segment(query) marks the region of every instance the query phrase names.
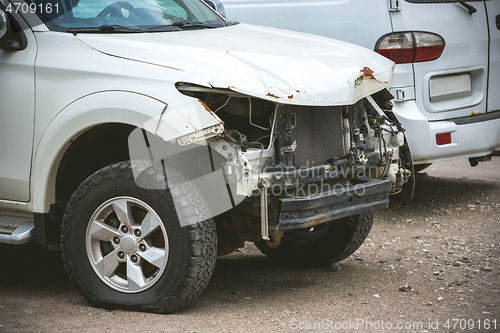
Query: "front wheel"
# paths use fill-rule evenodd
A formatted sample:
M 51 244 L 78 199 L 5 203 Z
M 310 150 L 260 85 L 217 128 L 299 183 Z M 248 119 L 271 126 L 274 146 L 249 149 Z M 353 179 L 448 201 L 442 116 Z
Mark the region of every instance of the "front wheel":
M 374 211 L 341 219 L 326 223 L 321 224 L 311 228 L 298 229 L 285 232 L 279 246 L 275 248 L 269 247 L 265 241 L 259 241 L 255 243 L 260 250 L 271 259 L 276 261 L 295 266 L 310 266 L 319 267 L 343 260 L 355 252 L 363 243 L 372 228 L 374 217 Z
M 68 203 L 62 226 L 62 250 L 65 267 L 77 291 L 91 304 L 98 307 L 127 309 L 161 313 L 168 313 L 179 309 L 198 296 L 208 283 L 215 265 L 216 245 L 215 225 L 212 219 L 203 218 L 209 214 L 205 203 L 198 191 L 173 170 L 165 170 L 139 165 L 142 181 L 159 184 L 168 182 L 170 189 L 149 189 L 137 185 L 131 163 L 125 162 L 111 165 L 96 172 L 81 184 Z M 185 225 L 179 221 L 202 221 Z M 173 202 L 183 202 L 176 206 Z

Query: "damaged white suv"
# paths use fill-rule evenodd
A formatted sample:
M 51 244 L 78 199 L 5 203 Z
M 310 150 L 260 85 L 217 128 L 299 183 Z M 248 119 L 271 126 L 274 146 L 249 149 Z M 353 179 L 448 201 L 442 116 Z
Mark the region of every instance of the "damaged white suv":
M 76 289 L 94 306 L 113 307 L 164 313 L 175 311 L 197 297 L 207 284 L 214 268 L 216 255 L 229 253 L 247 241 L 255 242 L 262 252 L 276 260 L 318 265 L 341 260 L 353 253 L 363 242 L 373 223 L 373 211 L 388 206 L 389 193 L 397 193 L 410 174 L 399 165 L 400 150 L 407 150 L 403 130 L 391 111 L 391 96 L 385 89 L 393 74 L 394 63 L 369 50 L 343 42 L 281 30 L 244 25 L 232 25 L 200 0 L 132 0 L 119 2 L 82 0 L 0 0 L 0 75 L 3 84 L 0 90 L 0 243 L 21 244 L 34 239 L 46 247 L 62 250 L 65 266 Z

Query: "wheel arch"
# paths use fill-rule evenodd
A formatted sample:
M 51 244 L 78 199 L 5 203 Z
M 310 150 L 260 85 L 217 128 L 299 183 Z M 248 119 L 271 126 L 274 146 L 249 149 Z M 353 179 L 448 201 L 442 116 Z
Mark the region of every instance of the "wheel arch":
M 56 203 L 56 196 L 57 181 L 67 179 L 67 173 L 74 167 L 79 165 L 71 159 L 79 157 L 78 147 L 85 143 L 92 143 L 91 147 L 84 147 L 87 151 L 86 156 L 91 155 L 93 148 L 101 152 L 107 148 L 105 143 L 110 143 L 114 147 L 120 144 L 124 145 L 123 136 L 137 127 L 143 127 L 147 132 L 155 133 L 159 117 L 166 107 L 165 103 L 144 95 L 129 92 L 117 91 L 108 91 L 85 96 L 69 105 L 55 117 L 44 132 L 37 146 L 34 154 L 31 183 L 31 210 L 35 213 L 48 213 L 51 205 Z M 113 154 L 119 157 L 123 156 L 123 148 L 120 148 L 120 152 Z M 106 131 L 110 131 L 118 136 L 105 136 Z M 69 191 L 68 186 L 62 186 L 65 194 Z M 86 171 L 88 172 L 94 167 L 87 167 Z M 84 179 L 96 170 L 92 170 Z M 104 138 L 104 142 L 100 139 Z

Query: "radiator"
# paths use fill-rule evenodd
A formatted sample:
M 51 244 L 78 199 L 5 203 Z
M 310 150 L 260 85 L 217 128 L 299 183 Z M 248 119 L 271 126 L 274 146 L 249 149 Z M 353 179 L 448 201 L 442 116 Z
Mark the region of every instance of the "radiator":
M 291 134 L 291 142 L 297 141 L 297 147 L 294 153 L 294 164 L 296 167 L 326 164 L 328 159 L 344 156 L 344 144 L 342 122 L 342 113 L 340 107 L 304 107 L 293 107 L 292 119 L 294 119 L 294 127 Z

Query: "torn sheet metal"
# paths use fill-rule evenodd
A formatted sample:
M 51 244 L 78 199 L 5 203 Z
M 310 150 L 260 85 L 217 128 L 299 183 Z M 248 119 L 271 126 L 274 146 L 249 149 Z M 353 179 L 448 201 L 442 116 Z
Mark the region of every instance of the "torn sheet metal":
M 208 107 L 202 101 L 198 100 L 194 103 L 192 98 L 180 94 L 176 94 L 159 118 L 156 133 L 160 137 L 167 142 L 176 139 L 180 145 L 183 145 L 210 138 L 223 132 L 223 128 L 224 122 Z

